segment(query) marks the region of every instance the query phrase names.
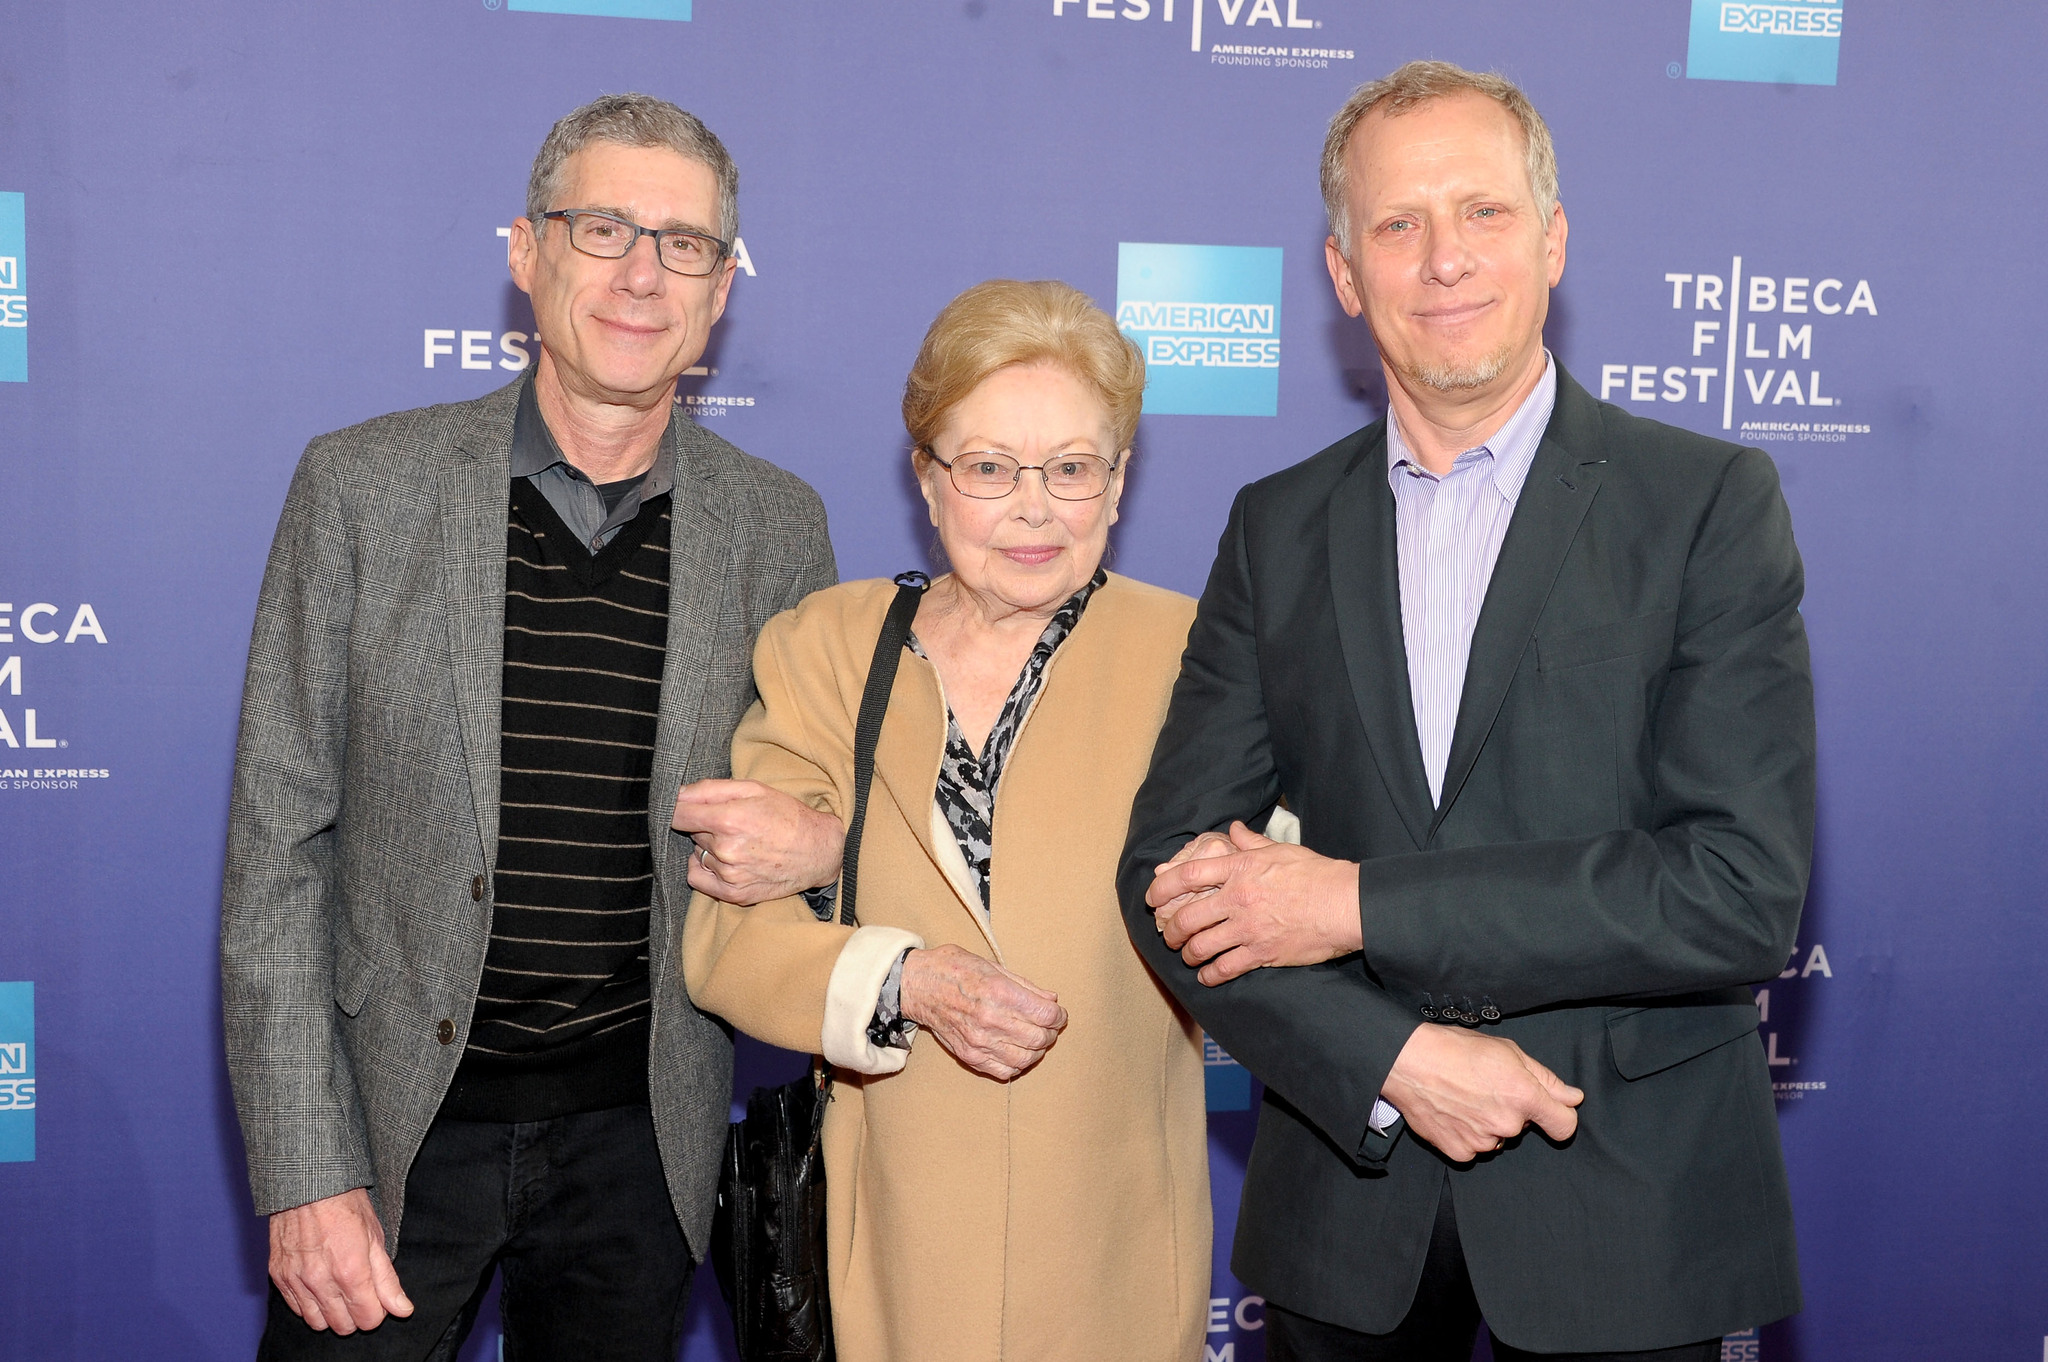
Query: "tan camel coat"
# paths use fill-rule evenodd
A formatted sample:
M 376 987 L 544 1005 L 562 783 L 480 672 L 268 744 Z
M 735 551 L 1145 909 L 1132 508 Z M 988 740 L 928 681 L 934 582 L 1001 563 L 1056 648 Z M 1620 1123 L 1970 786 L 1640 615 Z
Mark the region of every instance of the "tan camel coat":
M 995 810 L 991 911 L 984 916 L 963 858 L 933 803 L 947 721 L 939 679 L 931 663 L 905 651 L 880 739 L 861 852 L 858 931 L 818 921 L 798 897 L 742 909 L 697 896 L 688 919 L 683 955 L 693 1001 L 772 1045 L 827 1054 L 839 1071 L 824 1130 L 831 1295 L 841 1362 L 1200 1361 L 1212 1258 L 1200 1031 L 1151 978 L 1126 936 L 1113 885 L 1132 800 L 1146 771 L 1194 611 L 1190 599 L 1112 575 L 1055 656 L 1005 767 Z M 867 580 L 824 590 L 767 624 L 755 651 L 759 700 L 734 737 L 734 776 L 762 780 L 837 815 L 850 809 L 853 720 L 893 585 Z M 907 1052 L 874 1049 L 864 1036 L 883 978 L 902 948 L 951 942 L 1057 992 L 1071 1022 L 1042 1062 L 1009 1085 L 972 1074 L 926 1033 Z

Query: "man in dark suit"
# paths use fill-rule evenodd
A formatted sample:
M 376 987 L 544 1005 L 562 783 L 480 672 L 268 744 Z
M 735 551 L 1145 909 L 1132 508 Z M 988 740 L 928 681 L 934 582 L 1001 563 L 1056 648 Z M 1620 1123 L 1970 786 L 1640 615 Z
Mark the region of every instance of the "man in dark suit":
M 1131 831 L 1120 886 L 1132 937 L 1162 980 L 1267 1088 L 1235 1238 L 1234 1271 L 1267 1299 L 1272 1359 L 1466 1359 L 1483 1314 L 1499 1356 L 1716 1359 L 1719 1337 L 1799 1309 L 1794 1241 L 1770 1084 L 1747 985 L 1775 975 L 1790 952 L 1806 887 L 1813 827 L 1814 733 L 1800 562 L 1773 467 L 1765 455 L 1637 418 L 1593 399 L 1545 353 L 1541 329 L 1567 246 L 1550 139 L 1538 114 L 1507 81 L 1431 61 L 1362 88 L 1332 122 L 1323 165 L 1330 276 L 1346 312 L 1370 323 L 1388 380 L 1389 417 L 1242 491 L 1232 509 Z M 1249 831 L 1281 803 L 1267 831 L 1298 821 L 1300 846 Z
M 270 1304 L 262 1357 L 452 1358 L 497 1270 L 508 1350 L 517 1356 L 674 1362 L 693 1260 L 706 1250 L 732 1081 L 730 1033 L 690 1003 L 678 959 L 692 883 L 711 884 L 716 860 L 672 827 L 691 781 L 693 808 L 681 831 L 711 833 L 750 792 L 726 780 L 732 731 L 753 699 L 751 648 L 764 621 L 836 579 L 822 503 L 804 483 L 695 426 L 673 402 L 676 377 L 700 358 L 733 282 L 737 172 L 720 140 L 688 113 L 648 95 L 614 95 L 565 116 L 542 145 L 508 252 L 513 280 L 532 297 L 540 353 L 533 371 L 485 398 L 383 417 L 312 441 L 293 478 L 263 582 L 251 647 L 231 810 L 220 940 L 226 1046 L 257 1211 L 270 1217 Z M 778 797 L 802 871 L 754 896 L 808 888 L 837 873 L 839 824 Z

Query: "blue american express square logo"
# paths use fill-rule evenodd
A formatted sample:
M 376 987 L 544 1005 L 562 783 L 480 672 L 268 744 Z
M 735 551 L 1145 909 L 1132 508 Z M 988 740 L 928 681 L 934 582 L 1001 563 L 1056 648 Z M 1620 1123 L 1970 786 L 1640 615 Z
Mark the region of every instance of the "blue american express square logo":
M 25 195 L 19 192 L 0 192 L 0 381 L 23 382 L 27 381 L 27 264 L 25 244 Z
M 1117 324 L 1144 352 L 1148 374 L 1143 410 L 1149 414 L 1276 416 L 1280 357 L 1281 248 L 1142 243 L 1119 245 Z
M 594 16 L 688 21 L 692 19 L 692 0 L 508 0 L 508 10 L 517 11 Z
M 1206 1034 L 1203 1039 L 1206 1107 L 1210 1111 L 1246 1111 L 1251 1107 L 1251 1075 Z
M 1686 74 L 1689 78 L 1795 84 L 1836 85 L 1844 0 L 1778 0 L 1774 3 L 1747 3 L 1742 0 L 1693 0 Z
M 23 1162 L 35 1159 L 35 1135 L 34 1118 L 36 1105 L 33 982 L 0 982 L 0 1162 Z

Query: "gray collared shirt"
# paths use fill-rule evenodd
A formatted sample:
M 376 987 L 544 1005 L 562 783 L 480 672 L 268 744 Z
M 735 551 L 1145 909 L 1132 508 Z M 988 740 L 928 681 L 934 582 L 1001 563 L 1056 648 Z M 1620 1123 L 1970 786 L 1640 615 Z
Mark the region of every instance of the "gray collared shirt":
M 665 433 L 654 465 L 607 511 L 605 497 L 587 475 L 565 460 L 540 411 L 533 382 L 529 380 L 521 392 L 516 415 L 510 461 L 511 477 L 527 477 L 544 496 L 565 525 L 594 554 L 637 516 L 644 501 L 673 490 L 673 467 L 666 455 Z

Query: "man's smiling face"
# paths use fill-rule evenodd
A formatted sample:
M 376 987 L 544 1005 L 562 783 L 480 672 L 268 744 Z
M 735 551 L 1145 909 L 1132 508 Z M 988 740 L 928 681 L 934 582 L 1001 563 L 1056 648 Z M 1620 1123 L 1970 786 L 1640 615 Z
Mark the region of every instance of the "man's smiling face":
M 1341 254 L 1332 241 L 1329 264 L 1340 300 L 1349 314 L 1367 319 L 1384 360 L 1403 382 L 1446 392 L 1479 389 L 1523 375 L 1541 346 L 1549 292 L 1564 271 L 1565 224 L 1561 209 L 1544 220 L 1530 183 L 1522 129 L 1511 114 L 1493 99 L 1471 92 L 1437 99 L 1392 117 L 1375 111 L 1360 122 L 1346 150 L 1350 242 Z
M 641 238 L 622 259 L 593 258 L 571 246 L 568 221 L 553 220 L 536 236 L 534 223 L 523 217 L 514 225 L 510 258 L 513 281 L 531 296 L 537 334 L 565 389 L 599 402 L 623 402 L 664 389 L 703 355 L 711 327 L 724 310 L 736 262 L 726 259 L 707 277 L 688 277 L 659 264 L 652 238 Z M 595 142 L 574 153 L 564 165 L 563 193 L 548 209 L 595 209 L 652 229 L 678 228 L 717 237 L 720 211 L 717 178 L 709 167 L 665 148 Z

